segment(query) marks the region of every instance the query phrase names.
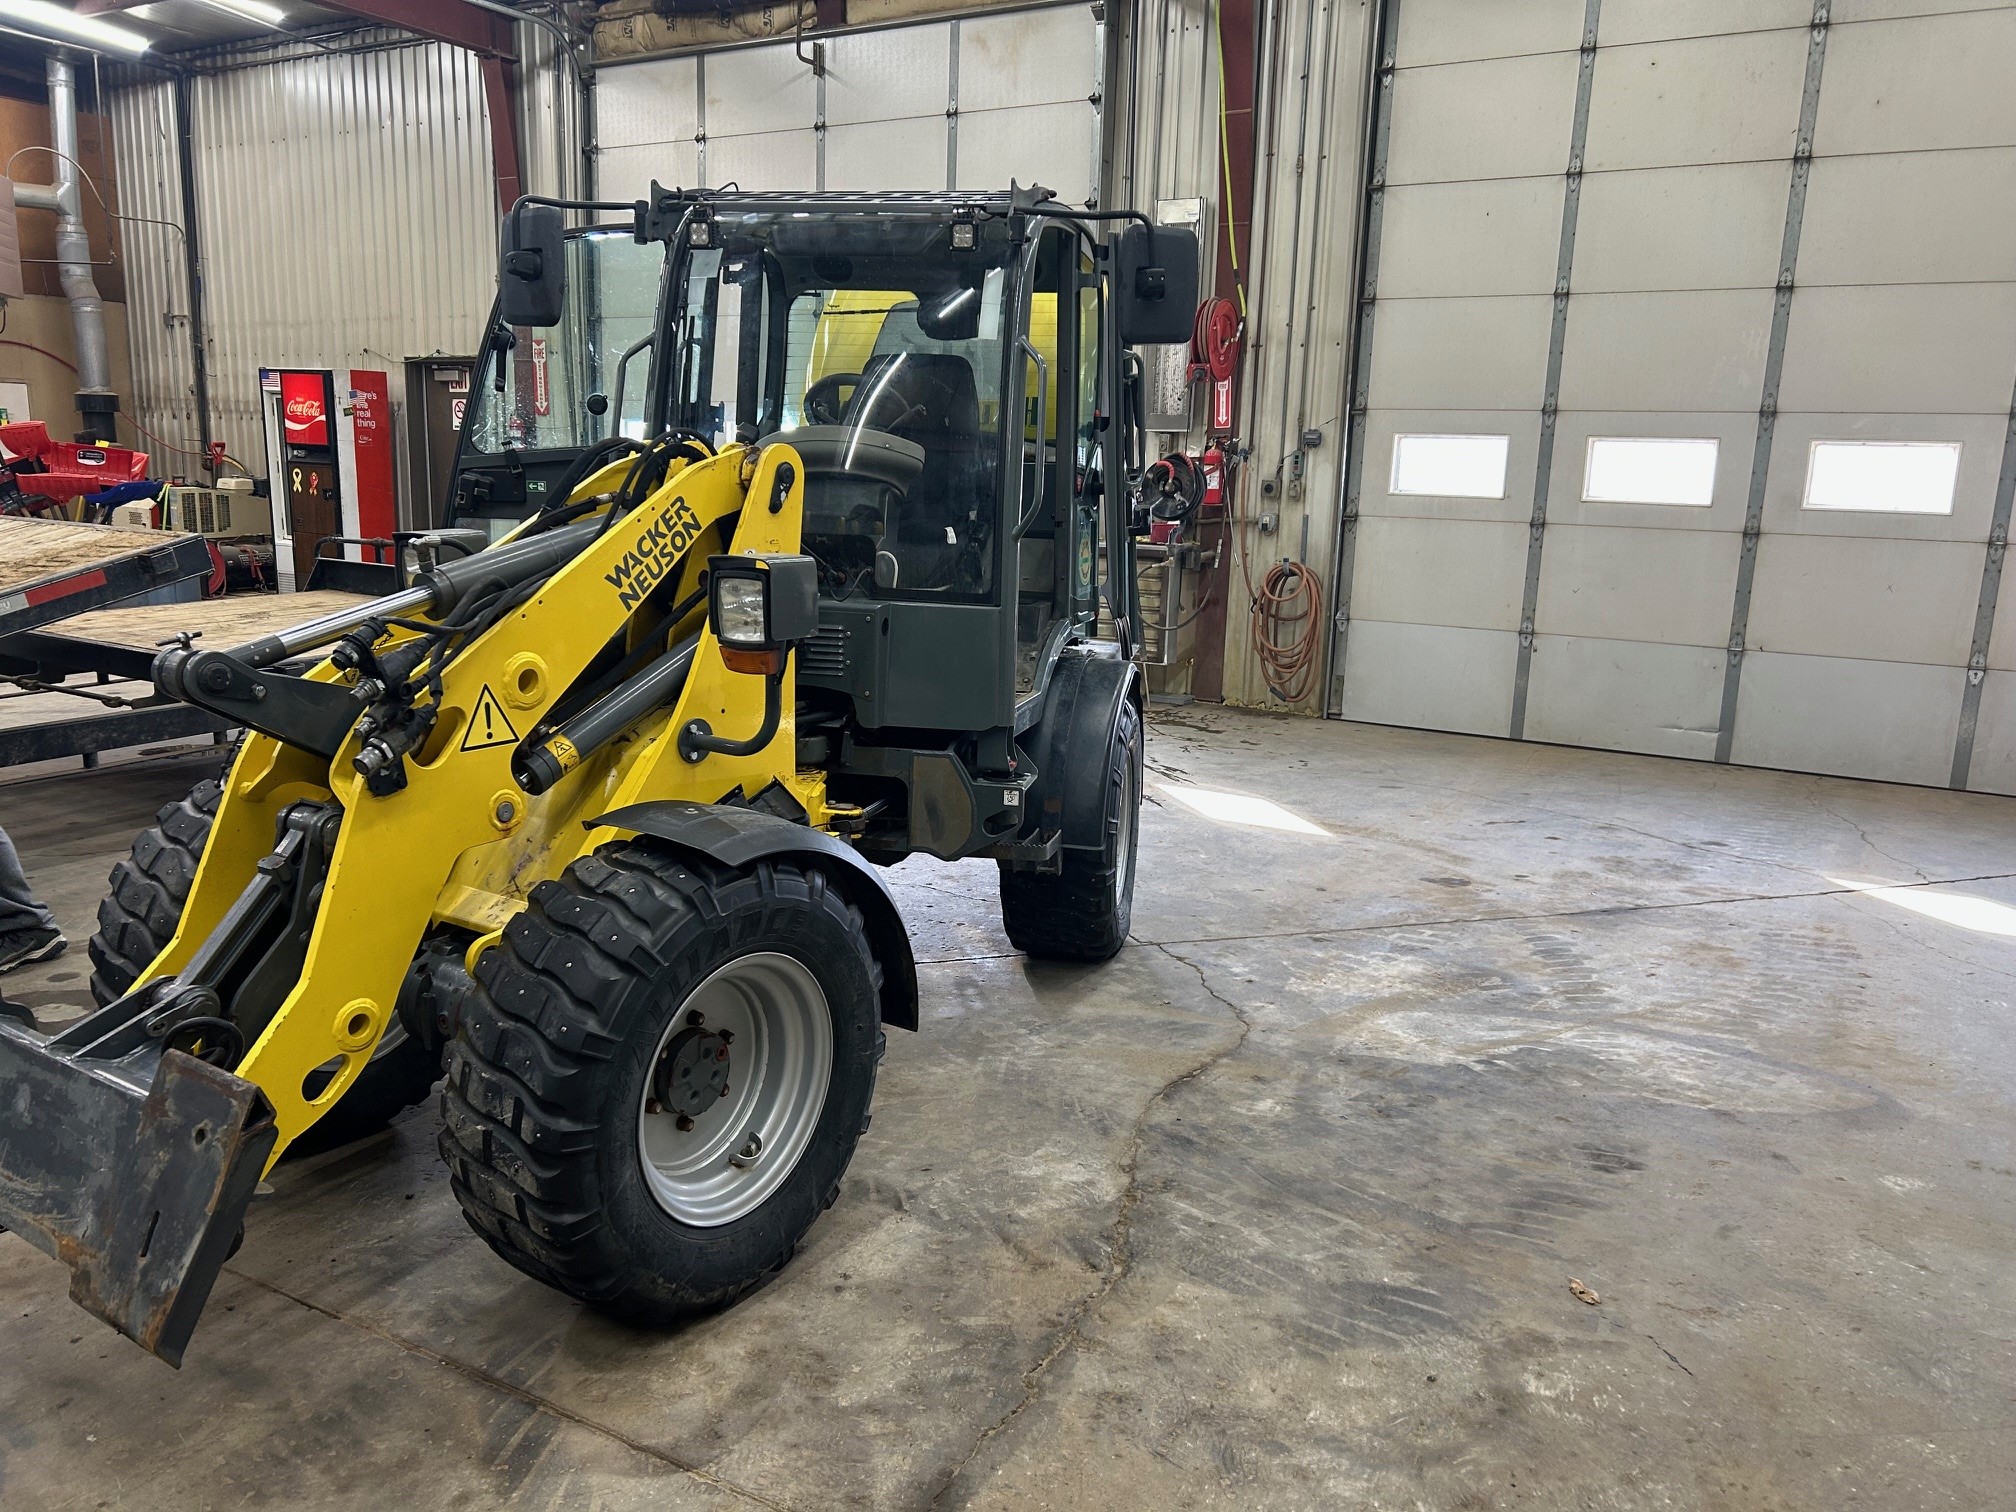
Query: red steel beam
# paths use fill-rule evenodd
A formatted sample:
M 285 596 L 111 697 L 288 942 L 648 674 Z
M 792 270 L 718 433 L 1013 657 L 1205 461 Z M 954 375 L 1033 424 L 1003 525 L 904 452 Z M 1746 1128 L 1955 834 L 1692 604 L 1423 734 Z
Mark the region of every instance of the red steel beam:
M 493 169 L 500 213 L 509 209 L 523 192 L 522 159 L 519 131 L 518 86 L 514 25 L 508 18 L 453 0 L 317 0 L 335 9 L 469 50 L 480 60 L 493 154 Z
M 523 191 L 518 122 L 518 97 L 517 66 L 514 60 L 486 54 L 480 60 L 493 153 L 493 166 L 500 214 L 511 209 Z
M 475 52 L 480 55 L 516 59 L 513 24 L 506 18 L 456 0 L 317 0 L 317 4 L 383 25 L 394 27 Z
M 1219 191 L 1224 197 L 1216 257 L 1216 294 L 1243 304 L 1239 288 L 1250 278 L 1255 152 L 1254 110 L 1257 88 L 1257 14 L 1253 0 L 1223 0 L 1218 16 L 1223 65 L 1224 155 L 1219 167 Z M 1216 545 L 1215 564 L 1201 575 L 1199 594 L 1204 606 L 1197 614 L 1191 692 L 1200 701 L 1222 701 L 1229 602 L 1232 590 L 1228 483 L 1227 504 L 1199 522 L 1200 544 Z M 1244 375 L 1244 357 L 1234 376 L 1235 390 Z M 1216 530 L 1214 542 L 1200 542 L 1205 530 Z

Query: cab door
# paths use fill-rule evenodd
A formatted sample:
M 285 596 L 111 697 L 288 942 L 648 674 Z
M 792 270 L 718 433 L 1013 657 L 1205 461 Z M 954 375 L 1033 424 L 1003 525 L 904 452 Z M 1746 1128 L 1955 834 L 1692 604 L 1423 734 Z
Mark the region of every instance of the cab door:
M 1096 620 L 1100 492 L 1101 292 L 1094 264 L 1075 228 L 1054 225 L 1043 232 L 1027 307 L 1024 358 L 1023 471 L 1019 518 L 1027 523 L 1016 545 L 1017 696 L 1034 693 L 1058 643 L 1074 628 L 1087 628 Z

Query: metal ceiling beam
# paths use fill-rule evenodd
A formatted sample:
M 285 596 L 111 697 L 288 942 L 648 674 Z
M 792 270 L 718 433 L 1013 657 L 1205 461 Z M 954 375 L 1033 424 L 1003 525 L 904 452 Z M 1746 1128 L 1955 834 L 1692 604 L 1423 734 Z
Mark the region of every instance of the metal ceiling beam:
M 483 57 L 517 58 L 513 23 L 506 18 L 458 0 L 315 0 L 318 4 L 362 19 L 397 28 L 469 50 Z

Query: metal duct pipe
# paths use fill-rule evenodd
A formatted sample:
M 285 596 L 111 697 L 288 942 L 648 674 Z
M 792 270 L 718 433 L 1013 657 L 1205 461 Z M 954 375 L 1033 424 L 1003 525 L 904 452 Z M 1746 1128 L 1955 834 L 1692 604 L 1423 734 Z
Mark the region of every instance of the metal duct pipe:
M 54 187 L 15 181 L 14 186 L 16 205 L 22 207 L 55 211 L 61 209 Z
M 110 385 L 110 371 L 103 305 L 93 278 L 89 240 L 82 217 L 75 75 L 68 56 L 58 51 L 47 59 L 47 80 L 55 160 L 56 244 L 60 281 L 72 313 L 78 375 L 77 408 L 90 439 L 116 441 L 114 422 L 119 402 Z

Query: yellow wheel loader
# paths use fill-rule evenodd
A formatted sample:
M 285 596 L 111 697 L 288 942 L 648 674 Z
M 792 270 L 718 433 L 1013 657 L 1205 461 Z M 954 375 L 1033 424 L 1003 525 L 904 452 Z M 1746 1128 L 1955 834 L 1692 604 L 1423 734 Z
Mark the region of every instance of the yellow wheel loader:
M 906 930 L 877 869 L 913 853 L 996 860 L 1008 936 L 1031 955 L 1102 960 L 1128 930 L 1142 767 L 1140 693 L 1131 651 L 1141 455 L 1140 371 L 1129 346 L 1187 340 L 1197 287 L 1195 234 L 1025 191 L 948 195 L 766 195 L 662 189 L 628 206 L 522 200 L 504 222 L 497 303 L 470 396 L 451 496 L 404 582 L 383 597 L 235 648 L 169 643 L 153 666 L 157 687 L 247 730 L 227 773 L 168 808 L 115 872 L 91 949 L 98 1010 L 47 1038 L 20 1009 L 0 1014 L 0 1221 L 70 1267 L 74 1300 L 177 1365 L 263 1174 L 298 1140 L 358 1135 L 441 1085 L 441 1151 L 470 1224 L 510 1264 L 595 1307 L 653 1322 L 727 1305 L 777 1272 L 837 1190 L 868 1116 L 885 1026 L 918 1027 L 918 987 Z M 564 211 L 627 219 L 566 229 Z

